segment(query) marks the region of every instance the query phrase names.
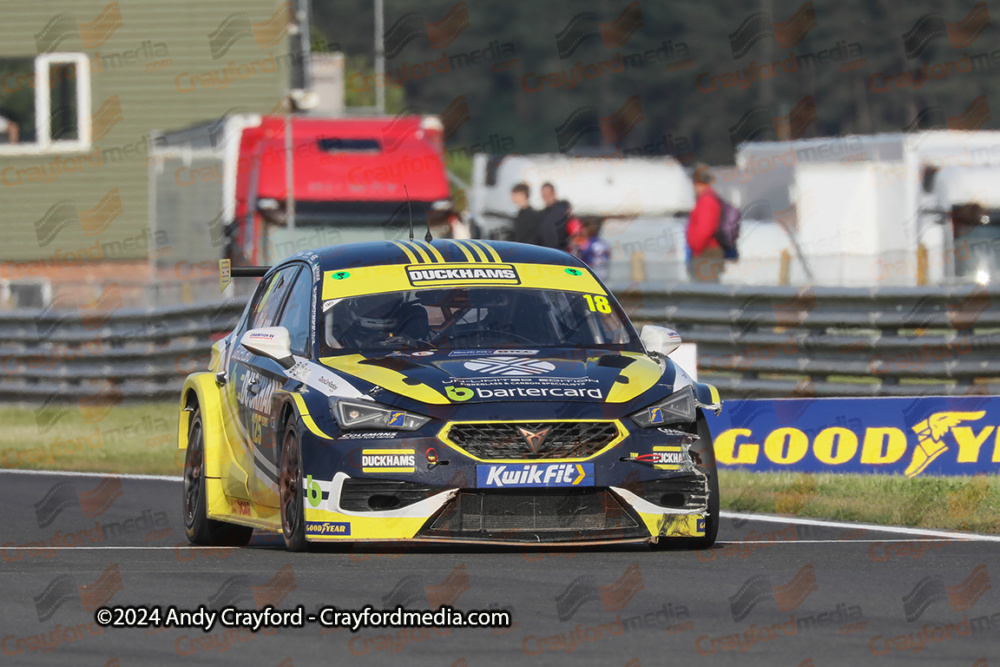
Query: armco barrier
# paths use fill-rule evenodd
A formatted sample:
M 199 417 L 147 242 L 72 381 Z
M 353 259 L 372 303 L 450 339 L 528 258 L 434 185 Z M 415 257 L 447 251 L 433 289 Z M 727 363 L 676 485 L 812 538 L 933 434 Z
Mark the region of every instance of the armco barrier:
M 652 323 L 676 328 L 684 340 L 698 343 L 699 379 L 715 384 L 724 396 L 751 398 L 775 397 L 957 395 L 1000 392 L 1000 291 L 978 286 L 862 289 L 858 288 L 759 287 L 681 284 L 675 286 L 633 285 L 615 291 L 635 324 Z
M 779 399 L 775 400 L 730 400 L 721 414 L 708 416 L 718 462 L 721 466 L 756 471 L 769 471 L 903 474 L 907 476 L 996 474 L 1000 467 L 1000 397 L 971 396 L 960 397 Z
M 851 289 L 843 288 L 748 287 L 682 284 L 674 286 L 634 285 L 615 291 L 635 324 L 652 323 L 675 327 L 684 339 L 699 344 L 699 379 L 715 384 L 726 399 L 774 397 L 959 395 L 1000 392 L 1000 291 L 980 287 Z M 100 304 L 68 310 L 13 311 L 0 313 L 0 400 L 85 399 L 112 391 L 120 398 L 174 398 L 186 374 L 207 364 L 211 342 L 231 330 L 245 303 L 241 301 L 139 309 L 103 309 Z
M 222 337 L 234 327 L 245 305 L 241 300 L 185 306 L 120 310 L 107 313 L 71 310 L 14 311 L 0 314 L 0 400 L 18 401 L 78 400 L 82 403 L 125 399 L 176 398 L 186 374 L 207 367 L 212 341 Z

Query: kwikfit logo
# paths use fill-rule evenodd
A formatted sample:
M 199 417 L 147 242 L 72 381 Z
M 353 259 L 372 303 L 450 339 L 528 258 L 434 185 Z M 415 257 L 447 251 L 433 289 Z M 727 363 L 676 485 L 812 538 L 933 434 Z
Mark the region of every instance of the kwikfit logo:
M 594 486 L 593 463 L 578 464 L 558 463 L 543 464 L 485 465 L 477 466 L 478 488 L 547 487 L 584 486 Z

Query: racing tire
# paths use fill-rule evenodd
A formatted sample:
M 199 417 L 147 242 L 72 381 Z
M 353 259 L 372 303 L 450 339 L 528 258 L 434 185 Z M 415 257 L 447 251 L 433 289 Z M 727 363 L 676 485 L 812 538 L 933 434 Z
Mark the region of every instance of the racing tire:
M 705 521 L 705 536 L 696 538 L 688 538 L 686 546 L 692 549 L 707 549 L 712 547 L 716 541 L 720 522 L 720 495 L 717 466 L 714 451 L 713 439 L 705 417 L 699 409 L 697 424 L 699 439 L 692 449 L 697 456 L 698 467 L 708 478 L 708 515 Z
M 281 462 L 279 474 L 280 509 L 282 532 L 287 550 L 294 552 L 306 551 L 309 545 L 305 536 L 304 497 L 304 485 L 300 444 L 295 422 L 291 419 L 285 431 L 281 452 Z
M 720 496 L 716 461 L 714 453 L 714 443 L 705 417 L 699 408 L 697 420 L 697 431 L 699 438 L 691 448 L 697 469 L 705 474 L 708 480 L 708 492 L 707 515 L 705 519 L 705 535 L 700 537 L 664 538 L 652 546 L 660 550 L 675 549 L 702 550 L 711 548 L 716 542 L 719 526 Z
M 186 536 L 190 543 L 206 546 L 247 546 L 252 536 L 253 528 L 210 519 L 207 514 L 207 500 L 205 476 L 204 432 L 200 409 L 196 408 L 191 415 L 185 459 L 183 499 L 183 516 Z

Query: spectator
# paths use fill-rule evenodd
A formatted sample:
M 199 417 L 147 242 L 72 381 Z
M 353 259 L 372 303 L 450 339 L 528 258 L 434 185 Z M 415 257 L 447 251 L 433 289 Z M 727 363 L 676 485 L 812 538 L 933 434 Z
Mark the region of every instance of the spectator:
M 718 196 L 712 187 L 714 178 L 707 165 L 700 164 L 695 167 L 692 177 L 696 198 L 696 203 L 690 215 L 686 233 L 689 252 L 688 270 L 693 281 L 718 283 L 724 264 L 725 253 L 715 237 L 718 230 L 721 212 L 721 204 Z
M 566 227 L 570 214 L 570 204 L 563 200 L 558 200 L 556 194 L 554 186 L 548 181 L 541 186 L 541 194 L 545 207 L 541 212 L 541 226 L 546 227 L 553 227 L 556 231 L 556 247 L 565 250 L 570 250 L 571 239 Z
M 14 144 L 19 142 L 19 124 L 8 118 L 0 115 L 0 134 L 6 134 L 8 143 Z
M 602 281 L 606 281 L 608 277 L 611 251 L 608 245 L 599 235 L 601 227 L 600 219 L 591 217 L 583 218 L 578 233 L 572 238 L 573 254 L 590 267 Z
M 511 198 L 519 210 L 514 220 L 514 240 L 518 242 L 557 248 L 557 241 L 555 227 L 547 228 L 540 224 L 540 217 L 539 212 L 529 206 L 530 188 L 524 183 L 519 183 L 512 188 Z

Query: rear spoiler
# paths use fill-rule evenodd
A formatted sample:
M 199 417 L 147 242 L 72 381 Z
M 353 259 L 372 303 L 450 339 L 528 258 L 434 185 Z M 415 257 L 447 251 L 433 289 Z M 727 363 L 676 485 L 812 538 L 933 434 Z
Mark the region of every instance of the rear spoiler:
M 219 259 L 219 268 L 220 291 L 224 291 L 232 281 L 234 277 L 262 277 L 273 267 L 263 266 L 255 266 L 233 267 L 230 259 Z

